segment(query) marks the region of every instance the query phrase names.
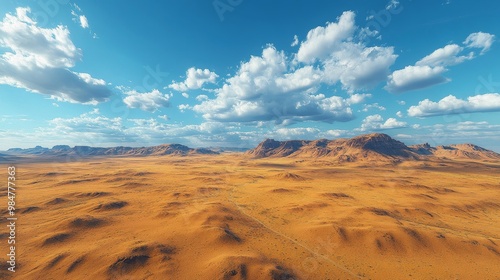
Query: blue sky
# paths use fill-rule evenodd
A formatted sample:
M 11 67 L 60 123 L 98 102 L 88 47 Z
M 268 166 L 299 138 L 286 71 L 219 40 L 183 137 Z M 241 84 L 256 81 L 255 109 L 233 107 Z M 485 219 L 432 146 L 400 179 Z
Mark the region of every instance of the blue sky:
M 500 72 L 498 67 L 500 20 L 496 14 L 500 7 L 496 1 L 429 0 L 425 1 L 395 0 L 365 1 L 358 0 L 326 1 L 250 1 L 246 0 L 184 1 L 133 1 L 5 0 L 0 7 L 0 150 L 15 147 L 52 146 L 58 144 L 100 146 L 147 146 L 165 143 L 179 143 L 194 147 L 208 146 L 252 147 L 265 138 L 281 140 L 349 137 L 372 132 L 386 133 L 408 144 L 427 142 L 433 146 L 469 142 L 500 152 Z

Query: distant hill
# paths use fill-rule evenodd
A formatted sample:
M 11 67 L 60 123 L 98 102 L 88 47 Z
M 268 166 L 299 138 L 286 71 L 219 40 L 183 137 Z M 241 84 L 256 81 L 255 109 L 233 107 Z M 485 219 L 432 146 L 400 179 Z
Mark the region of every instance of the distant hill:
M 416 159 L 420 159 L 431 156 L 448 158 L 453 159 L 461 158 L 466 159 L 500 159 L 500 154 L 494 152 L 471 144 L 464 144 L 445 146 L 432 147 L 428 144 L 408 146 L 401 142 L 396 140 L 385 134 L 374 133 L 359 136 L 348 139 L 338 139 L 332 140 L 322 139 L 310 141 L 302 140 L 278 141 L 271 139 L 267 139 L 260 143 L 257 147 L 246 152 L 245 155 L 255 158 L 275 157 L 320 158 L 328 158 L 344 162 L 367 161 Z
M 37 147 L 25 149 L 17 148 L 12 148 L 6 151 L 9 153 L 20 154 L 29 154 L 34 155 L 39 154 L 43 154 L 51 150 L 49 148 L 45 148 L 40 146 L 35 146 Z
M 267 139 L 262 142 L 254 149 L 247 151 L 246 154 L 259 158 L 266 157 L 285 157 L 297 152 L 303 147 L 311 143 L 311 141 L 294 140 L 286 141 L 276 141 L 272 139 Z
M 232 152 L 230 153 L 237 152 L 245 152 L 249 150 L 249 148 L 235 147 L 207 147 L 207 149 L 211 149 L 210 150 L 222 153 L 225 152 Z
M 409 146 L 413 149 L 418 153 L 422 155 L 433 155 L 438 157 L 447 158 L 481 159 L 483 160 L 492 159 L 500 159 L 500 154 L 490 150 L 485 149 L 476 145 L 467 143 L 463 144 L 454 144 L 447 146 L 443 146 L 431 147 L 428 143 L 424 144 Z
M 209 149 L 199 148 L 194 149 L 180 144 L 165 144 L 161 145 L 148 147 L 122 147 L 124 146 L 106 148 L 85 146 L 78 146 L 72 147 L 65 145 L 57 145 L 50 149 L 39 146 L 32 148 L 25 149 L 17 148 L 10 149 L 6 151 L 8 154 L 21 155 L 59 156 L 77 156 L 81 157 L 100 156 L 150 156 L 173 155 L 184 156 L 198 154 L 217 154 L 219 153 Z

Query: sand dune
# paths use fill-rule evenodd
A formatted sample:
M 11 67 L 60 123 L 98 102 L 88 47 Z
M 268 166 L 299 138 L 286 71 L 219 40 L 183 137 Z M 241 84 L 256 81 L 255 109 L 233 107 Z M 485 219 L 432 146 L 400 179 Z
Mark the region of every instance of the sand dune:
M 279 180 L 283 180 L 298 181 L 303 181 L 308 179 L 304 177 L 303 176 L 288 172 L 281 172 L 279 173 L 272 176 L 272 177 Z
M 325 165 L 321 162 L 287 157 L 252 159 L 240 154 L 184 156 L 96 159 L 70 163 L 24 163 L 19 165 L 18 182 L 18 269 L 13 279 L 497 279 L 500 274 L 500 230 L 499 162 L 476 160 L 433 160 L 372 164 L 349 163 Z M 0 277 L 7 280 L 10 276 L 3 269 Z M 2 228 L 2 240 L 7 236 Z M 4 269 L 5 257 L 0 257 Z

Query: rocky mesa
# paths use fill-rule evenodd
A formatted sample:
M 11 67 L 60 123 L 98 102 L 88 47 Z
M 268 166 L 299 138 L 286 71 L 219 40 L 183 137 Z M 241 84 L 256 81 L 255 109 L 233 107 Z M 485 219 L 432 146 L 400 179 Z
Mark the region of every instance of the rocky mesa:
M 433 157 L 451 159 L 467 159 L 496 160 L 500 159 L 500 154 L 491 151 L 472 144 L 457 144 L 446 146 L 431 147 L 428 143 L 416 145 L 408 146 L 386 134 L 376 133 L 357 136 L 349 139 L 338 139 L 332 140 L 322 139 L 309 141 L 303 140 L 276 141 L 272 139 L 267 139 L 260 143 L 257 147 L 244 153 L 252 158 L 281 157 L 314 158 L 327 158 L 344 162 L 391 160 L 418 160 Z

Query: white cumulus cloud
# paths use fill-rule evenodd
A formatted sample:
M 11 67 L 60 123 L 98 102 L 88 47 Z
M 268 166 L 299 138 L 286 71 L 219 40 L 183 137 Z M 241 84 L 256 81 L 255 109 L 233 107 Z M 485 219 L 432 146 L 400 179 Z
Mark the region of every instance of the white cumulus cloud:
M 378 104 L 379 103 L 376 103 L 372 104 L 365 104 L 363 105 L 363 109 L 360 111 L 367 112 L 371 109 L 376 109 L 381 111 L 385 111 L 386 109 L 385 107 Z
M 439 84 L 448 82 L 449 79 L 441 75 L 448 70 L 441 66 L 433 67 L 425 65 L 426 66 L 407 66 L 403 69 L 395 71 L 390 75 L 386 86 L 385 87 L 389 92 L 398 93 L 425 88 Z
M 308 138 L 314 139 L 314 138 L 320 131 L 320 130 L 316 128 L 306 127 L 298 127 L 296 128 L 280 128 L 274 131 L 273 132 L 273 137 L 275 137 L 279 139 L 310 139 Z
M 355 13 L 347 10 L 334 22 L 311 29 L 307 34 L 306 39 L 300 43 L 299 50 L 289 57 L 271 45 L 265 47 L 260 56 L 251 56 L 249 60 L 241 63 L 238 72 L 226 79 L 222 87 L 214 90 L 216 97 L 200 99 L 201 103 L 193 107 L 194 111 L 202 114 L 204 118 L 210 121 L 239 122 L 261 122 L 272 121 L 278 124 L 290 124 L 307 121 L 320 121 L 330 123 L 338 121 L 348 121 L 354 118 L 351 105 L 361 103 L 371 95 L 363 93 L 355 93 L 370 88 L 387 79 L 389 68 L 396 60 L 393 47 L 367 46 L 356 35 L 361 29 L 354 24 Z M 346 98 L 318 92 L 322 85 L 332 85 L 340 83 L 350 96 Z M 176 83 L 175 87 L 182 87 Z
M 82 58 L 81 50 L 75 47 L 71 39 L 69 30 L 64 26 L 60 25 L 52 29 L 39 27 L 35 21 L 29 17 L 30 8 L 16 8 L 16 14 L 6 14 L 4 18 L 0 23 L 0 45 L 4 50 L 0 58 L 0 84 L 4 84 L 25 89 L 32 92 L 49 95 L 60 100 L 76 103 L 88 103 L 93 104 L 105 101 L 110 97 L 111 93 L 103 80 L 94 78 L 89 73 L 80 73 L 69 70 L 75 66 L 75 62 Z
M 406 122 L 398 121 L 397 119 L 393 118 L 388 118 L 388 119 L 384 121 L 383 117 L 378 114 L 374 114 L 376 115 L 371 115 L 366 117 L 363 121 L 360 130 L 363 131 L 373 131 L 391 129 L 402 128 L 407 127 L 407 123 Z
M 473 58 L 472 52 L 465 56 L 460 56 L 459 53 L 464 49 L 458 45 L 454 44 L 450 44 L 436 50 L 416 63 L 417 66 L 428 66 L 432 67 L 441 66 L 443 67 L 455 65 L 461 63 L 465 61 Z
M 169 100 L 172 96 L 168 94 L 162 94 L 159 90 L 155 89 L 150 92 L 142 93 L 133 90 L 125 92 L 126 96 L 122 101 L 130 108 L 138 108 L 145 111 L 154 112 L 163 107 L 167 107 L 170 105 Z
M 445 97 L 437 102 L 434 102 L 428 99 L 419 102 L 419 104 L 415 106 L 411 106 L 408 110 L 408 115 L 414 117 L 424 117 L 441 115 L 465 113 L 483 112 L 500 111 L 500 93 L 487 93 L 468 97 L 467 100 L 458 98 L 453 95 L 449 95 Z
M 178 105 L 178 109 L 182 112 L 184 113 L 187 110 L 193 109 L 191 108 L 193 107 L 188 104 L 180 104 L 182 105 Z
M 330 84 L 340 81 L 344 88 L 351 92 L 358 89 L 372 88 L 382 81 L 385 81 L 389 73 L 389 68 L 395 61 L 397 57 L 394 53 L 393 47 L 367 47 L 359 43 L 344 42 L 342 48 L 332 53 L 330 57 L 324 61 L 324 81 Z
M 481 48 L 481 54 L 483 54 L 487 51 L 489 50 L 495 39 L 495 36 L 491 34 L 482 32 L 477 32 L 469 35 L 464 42 L 464 44 L 471 48 Z
M 465 48 L 456 44 L 449 44 L 444 47 L 437 49 L 414 64 L 393 72 L 388 78 L 387 84 L 384 88 L 390 92 L 399 93 L 421 89 L 448 82 L 452 80 L 442 75 L 447 71 L 450 66 L 456 65 L 475 58 L 474 52 L 465 53 Z M 481 54 L 487 51 L 490 47 L 494 39 L 493 35 L 486 33 L 479 32 L 470 34 L 464 42 L 466 48 L 482 48 Z
M 168 87 L 173 89 L 177 91 L 186 91 L 194 89 L 198 89 L 202 87 L 206 83 L 215 83 L 218 76 L 215 72 L 212 72 L 208 69 L 197 69 L 193 67 L 186 70 L 186 79 L 181 82 L 174 82 L 168 86 Z
M 338 22 L 328 23 L 325 27 L 319 26 L 309 31 L 307 35 L 307 39 L 301 43 L 297 56 L 299 61 L 309 63 L 316 61 L 318 59 L 323 59 L 329 57 L 331 53 L 337 49 L 341 42 L 352 36 L 355 30 L 355 13 L 351 11 L 346 11 L 338 18 Z
M 340 82 L 344 88 L 351 92 L 360 89 L 364 89 L 373 87 L 382 81 L 386 80 L 389 73 L 389 68 L 395 61 L 397 57 L 394 53 L 394 47 L 384 47 L 376 46 L 370 47 L 361 42 L 356 34 L 366 32 L 355 25 L 355 13 L 351 11 L 346 11 L 338 18 L 338 22 L 329 23 L 325 26 L 319 26 L 309 31 L 305 41 L 301 42 L 300 47 L 296 55 L 297 61 L 307 64 L 319 62 L 323 69 L 323 82 L 330 84 L 334 84 Z
M 316 93 L 321 76 L 319 71 L 310 65 L 290 71 L 287 58 L 283 52 L 277 50 L 272 46 L 267 46 L 260 57 L 252 56 L 249 61 L 242 63 L 236 75 L 227 79 L 225 84 L 220 88 L 215 90 L 217 98 L 205 100 L 200 104 L 194 106 L 195 111 L 202 114 L 205 119 L 213 121 L 230 122 L 248 122 L 273 121 L 279 124 L 289 124 L 304 121 L 322 121 L 330 123 L 336 121 L 347 121 L 353 118 L 352 111 L 350 107 L 351 102 L 355 101 L 336 96 L 327 97 L 323 94 Z M 363 100 L 364 95 L 356 95 L 353 99 Z

